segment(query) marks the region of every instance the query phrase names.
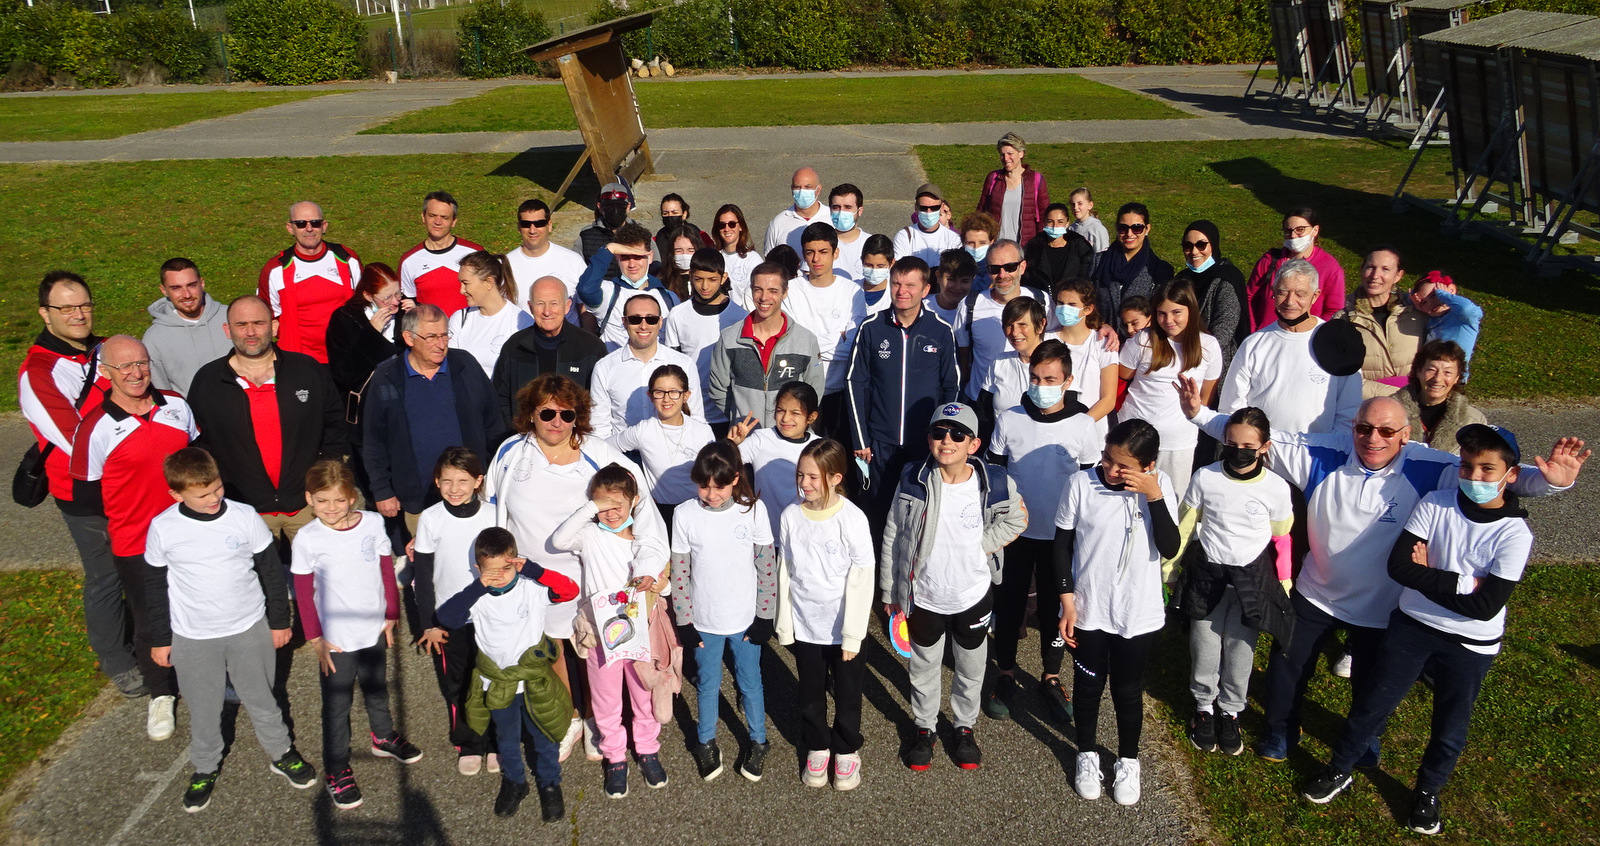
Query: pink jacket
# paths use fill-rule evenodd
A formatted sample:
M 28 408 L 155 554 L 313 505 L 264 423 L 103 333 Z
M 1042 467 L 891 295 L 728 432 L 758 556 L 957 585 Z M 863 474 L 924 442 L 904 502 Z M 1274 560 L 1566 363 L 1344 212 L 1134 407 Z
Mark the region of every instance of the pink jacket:
M 1022 192 L 1019 227 L 1018 245 L 1026 245 L 1041 229 L 1050 201 L 1044 178 L 1039 172 L 1024 166 L 1021 188 Z M 1006 190 L 1004 172 L 997 170 L 991 172 L 986 179 L 975 210 L 984 212 L 992 216 L 998 223 L 1001 219 Z

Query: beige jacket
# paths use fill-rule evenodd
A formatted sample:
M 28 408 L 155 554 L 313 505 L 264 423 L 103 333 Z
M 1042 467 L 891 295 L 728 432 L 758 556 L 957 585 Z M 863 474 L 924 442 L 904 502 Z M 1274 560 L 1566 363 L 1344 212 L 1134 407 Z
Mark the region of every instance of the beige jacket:
M 1384 309 L 1390 313 L 1387 321 L 1381 324 L 1365 297 L 1357 291 L 1340 315 L 1357 327 L 1363 340 L 1365 351 L 1362 367 L 1363 385 L 1363 399 L 1393 394 L 1398 388 L 1375 380 L 1379 379 L 1408 376 L 1418 348 L 1426 338 L 1428 318 L 1411 306 L 1407 292 L 1396 289 Z

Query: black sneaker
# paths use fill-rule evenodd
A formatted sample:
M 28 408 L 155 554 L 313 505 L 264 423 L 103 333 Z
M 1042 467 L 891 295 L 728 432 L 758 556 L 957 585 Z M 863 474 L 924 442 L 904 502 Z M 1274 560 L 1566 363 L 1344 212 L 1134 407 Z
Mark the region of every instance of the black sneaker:
M 205 809 L 208 805 L 218 776 L 218 772 L 204 773 L 195 772 L 192 776 L 188 787 L 183 798 L 183 806 L 185 811 L 189 813 L 195 813 Z
M 638 760 L 641 772 L 648 787 L 654 789 L 664 788 L 668 783 L 668 777 L 660 761 L 658 753 L 640 754 Z M 720 753 L 718 754 L 718 762 L 720 767 Z
M 291 748 L 283 757 L 269 765 L 269 771 L 283 776 L 297 789 L 305 789 L 310 787 L 316 782 L 316 772 L 313 766 L 306 762 L 295 749 Z
M 1217 714 L 1215 723 L 1216 729 L 1215 733 L 1217 750 L 1223 754 L 1233 756 L 1242 754 L 1244 747 L 1237 716 L 1224 713 Z
M 1215 751 L 1217 744 L 1217 734 L 1213 714 L 1208 710 L 1197 710 L 1189 722 L 1187 728 L 1187 737 L 1192 746 L 1202 752 L 1210 752 Z
M 1417 789 L 1413 794 L 1411 806 L 1407 822 L 1407 828 L 1416 833 L 1435 836 L 1441 832 L 1440 809 L 1440 802 L 1437 794 Z
M 935 745 L 937 741 L 935 731 L 928 729 L 918 728 L 915 740 L 906 752 L 905 759 L 907 766 L 914 771 L 926 771 L 931 767 Z
M 981 752 L 975 741 L 973 729 L 969 727 L 957 727 L 955 742 L 952 752 L 953 759 L 959 768 L 966 770 L 978 769 L 981 764 Z
M 141 670 L 136 666 L 115 676 L 111 679 L 123 697 L 131 699 L 145 697 L 149 695 Z
M 1316 804 L 1326 804 L 1352 784 L 1351 774 L 1328 767 L 1315 775 L 1308 778 L 1301 786 L 1301 793 L 1304 798 Z
M 371 751 L 374 756 L 394 758 L 406 764 L 412 764 L 423 757 L 423 751 L 397 733 L 393 733 L 389 738 L 381 740 L 372 734 L 372 742 Z
M 1010 674 L 998 673 L 995 678 L 989 690 L 982 703 L 982 709 L 986 716 L 998 720 L 1004 720 L 1010 718 L 1010 703 L 1017 686 L 1014 677 Z
M 699 776 L 705 781 L 709 782 L 722 773 L 724 768 L 720 751 L 714 738 L 710 741 L 692 746 L 690 751 L 695 760 Z
M 560 821 L 565 815 L 564 798 L 559 784 L 538 786 L 538 791 L 541 809 L 541 818 L 544 823 Z
M 626 797 L 628 793 L 628 764 L 625 760 L 616 762 L 605 762 L 604 767 L 604 789 L 608 798 L 617 799 Z
M 530 791 L 527 782 L 516 782 L 502 775 L 500 787 L 495 804 L 494 811 L 495 815 L 501 817 L 510 817 L 517 814 L 520 804 Z
M 335 805 L 338 809 L 345 810 L 356 808 L 363 803 L 363 798 L 353 776 L 352 770 L 347 767 L 338 772 L 328 774 L 325 780 L 325 786 Z
M 1059 676 L 1041 680 L 1038 690 L 1039 694 L 1045 701 L 1050 717 L 1059 724 L 1070 724 L 1074 716 L 1070 699 L 1061 686 Z
M 752 742 L 747 751 L 744 759 L 738 768 L 740 775 L 753 782 L 759 782 L 763 774 L 764 762 L 770 749 L 770 742 L 756 743 Z

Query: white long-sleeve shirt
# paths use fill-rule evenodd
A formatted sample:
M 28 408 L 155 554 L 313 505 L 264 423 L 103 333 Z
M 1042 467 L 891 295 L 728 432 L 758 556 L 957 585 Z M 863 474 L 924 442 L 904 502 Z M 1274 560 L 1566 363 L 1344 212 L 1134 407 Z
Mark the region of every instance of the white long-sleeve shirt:
M 1276 322 L 1248 336 L 1238 348 L 1221 387 L 1219 410 L 1226 415 L 1244 407 L 1256 407 L 1264 411 L 1273 427 L 1295 432 L 1322 433 L 1347 431 L 1353 423 L 1362 399 L 1362 378 L 1359 372 L 1345 376 L 1332 376 L 1316 362 L 1311 351 L 1311 340 L 1315 331 L 1291 332 Z M 1318 325 L 1326 322 L 1312 316 Z
M 627 427 L 656 416 L 649 394 L 649 385 L 652 373 L 662 365 L 675 364 L 684 370 L 691 393 L 687 399 L 687 412 L 701 420 L 705 420 L 699 371 L 692 359 L 682 353 L 658 343 L 650 358 L 640 358 L 638 351 L 626 345 L 608 354 L 595 364 L 591 377 L 591 423 L 595 437 L 608 438 Z

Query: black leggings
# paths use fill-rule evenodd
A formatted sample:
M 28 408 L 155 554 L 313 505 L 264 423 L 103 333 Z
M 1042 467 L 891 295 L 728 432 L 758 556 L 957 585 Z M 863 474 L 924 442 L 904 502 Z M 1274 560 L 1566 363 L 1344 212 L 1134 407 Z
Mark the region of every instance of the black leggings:
M 1020 629 L 1024 622 L 1029 589 L 1033 586 L 1037 595 L 1037 614 L 1040 627 L 1040 647 L 1044 676 L 1059 675 L 1063 664 L 1065 644 L 1059 637 L 1060 606 L 1054 569 L 1054 540 L 1017 537 L 1006 550 L 1001 583 L 996 590 L 995 613 L 994 656 L 997 668 L 1005 673 L 1016 670 Z
M 1112 700 L 1117 722 L 1119 758 L 1137 758 L 1143 718 L 1142 698 L 1146 664 L 1159 631 L 1126 638 L 1102 631 L 1078 629 L 1075 634 L 1079 645 L 1074 649 L 1075 672 L 1072 699 L 1079 752 L 1093 751 L 1097 745 L 1097 732 L 1101 698 L 1109 675 Z
M 831 750 L 837 754 L 855 753 L 863 743 L 860 729 L 864 657 L 858 655 L 848 661 L 843 659 L 841 646 L 813 644 L 797 640 L 789 647 L 796 660 L 799 708 L 802 724 L 802 739 L 807 751 Z M 830 674 L 833 681 L 835 718 L 830 730 L 827 721 L 826 687 Z
M 359 682 L 371 733 L 375 739 L 387 739 L 394 731 L 389 709 L 387 676 L 387 649 L 381 634 L 376 644 L 360 650 L 330 653 L 335 669 L 334 674 L 321 674 L 322 714 L 324 769 L 331 776 L 350 766 L 351 729 L 349 716 L 355 687 Z

